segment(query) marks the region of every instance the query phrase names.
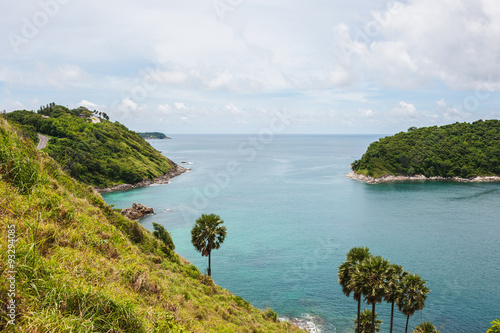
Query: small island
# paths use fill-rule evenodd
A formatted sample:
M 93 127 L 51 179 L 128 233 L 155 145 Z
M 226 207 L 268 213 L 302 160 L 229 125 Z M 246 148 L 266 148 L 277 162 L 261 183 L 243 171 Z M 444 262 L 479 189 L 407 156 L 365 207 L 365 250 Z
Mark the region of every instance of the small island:
M 500 120 L 479 120 L 473 123 L 456 123 L 449 125 L 418 128 L 414 127 L 409 128 L 407 132 L 401 132 L 395 135 L 382 138 L 370 145 L 362 157 L 351 164 L 352 171 L 346 176 L 371 183 L 377 183 L 402 180 L 442 180 L 465 181 L 500 181 Z
M 162 133 L 158 132 L 140 132 L 139 135 L 144 139 L 171 139 L 171 138 Z

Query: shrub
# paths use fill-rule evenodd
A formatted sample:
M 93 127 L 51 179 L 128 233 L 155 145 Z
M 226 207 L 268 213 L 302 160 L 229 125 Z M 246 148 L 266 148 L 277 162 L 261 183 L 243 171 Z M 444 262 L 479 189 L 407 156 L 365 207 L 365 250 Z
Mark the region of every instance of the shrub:
M 163 226 L 153 222 L 154 232 L 153 230 L 153 235 L 165 244 L 165 245 L 168 249 L 172 250 L 176 249 L 170 234 Z
M 278 320 L 278 316 L 277 312 L 273 311 L 272 309 L 268 307 L 264 312 L 264 318 L 269 319 L 275 322 L 279 321 Z

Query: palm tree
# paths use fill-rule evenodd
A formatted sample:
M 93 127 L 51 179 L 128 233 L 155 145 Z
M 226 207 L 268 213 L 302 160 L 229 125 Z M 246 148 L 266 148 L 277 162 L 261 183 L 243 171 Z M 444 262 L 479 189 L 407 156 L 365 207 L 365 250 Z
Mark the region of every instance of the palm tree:
M 403 267 L 396 264 L 392 264 L 389 268 L 389 273 L 386 285 L 386 290 L 384 298 L 387 303 L 391 303 L 391 310 L 390 329 L 390 333 L 392 333 L 393 329 L 394 305 L 401 292 L 400 285 L 401 280 L 407 275 L 410 274 L 406 271 L 403 271 Z
M 191 232 L 191 241 L 196 250 L 202 253 L 202 256 L 208 256 L 208 276 L 211 276 L 211 251 L 214 249 L 219 249 L 225 238 L 227 233 L 226 227 L 220 225 L 224 223 L 218 215 L 214 214 L 202 214 L 200 218 L 198 218 Z
M 372 256 L 367 247 L 353 247 L 346 255 L 346 261 L 339 266 L 338 277 L 338 281 L 342 288 L 343 293 L 348 297 L 349 297 L 352 291 L 354 300 L 358 302 L 357 319 L 357 327 L 356 332 L 360 332 L 359 328 L 361 309 L 361 286 L 354 283 L 353 276 L 356 270 L 358 265 L 366 259 Z
M 419 275 L 415 274 L 411 274 L 404 277 L 401 282 L 401 292 L 400 296 L 397 300 L 398 309 L 404 314 L 407 315 L 406 328 L 405 333 L 408 331 L 408 327 L 409 317 L 413 315 L 417 310 L 422 310 L 424 306 L 427 295 L 430 291 L 425 285 L 426 281 L 422 279 Z
M 371 333 L 372 331 L 372 317 L 373 319 L 372 311 L 367 309 L 364 309 L 360 317 L 360 324 L 359 333 Z M 375 326 L 374 328 L 376 332 L 380 331 L 380 325 L 382 322 L 382 320 L 376 319 L 377 318 L 377 314 L 375 313 L 374 317 L 375 317 Z M 357 323 L 357 320 L 355 320 L 355 323 Z
M 372 332 L 375 332 L 375 305 L 383 300 L 387 287 L 387 282 L 390 271 L 389 269 L 390 265 L 389 261 L 380 256 L 371 257 L 360 263 L 359 270 L 355 273 L 353 278 L 356 284 L 362 286 L 361 292 L 365 297 L 366 304 L 372 304 Z

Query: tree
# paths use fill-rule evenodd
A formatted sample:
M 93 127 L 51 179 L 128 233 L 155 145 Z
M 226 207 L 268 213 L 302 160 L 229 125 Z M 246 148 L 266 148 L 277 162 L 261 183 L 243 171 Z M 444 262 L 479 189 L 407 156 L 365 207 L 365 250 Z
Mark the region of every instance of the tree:
M 343 293 L 348 297 L 349 297 L 352 291 L 353 295 L 353 299 L 358 302 L 357 319 L 358 326 L 357 327 L 356 332 L 360 332 L 359 328 L 361 309 L 361 286 L 355 284 L 353 277 L 356 271 L 359 264 L 368 258 L 372 256 L 367 247 L 353 247 L 346 255 L 346 261 L 339 266 L 338 277 L 338 281 L 342 288 Z
M 382 322 L 381 320 L 377 319 L 377 314 L 372 315 L 372 311 L 368 310 L 369 309 L 364 309 L 360 316 L 360 318 L 359 333 L 368 333 L 372 332 L 373 329 L 372 318 L 375 317 L 375 324 L 374 331 L 380 331 L 380 325 Z M 355 324 L 357 324 L 359 320 L 355 320 Z
M 202 214 L 200 218 L 198 218 L 191 232 L 191 241 L 196 250 L 202 253 L 202 256 L 208 256 L 208 275 L 211 276 L 211 251 L 215 249 L 219 249 L 225 238 L 227 233 L 226 227 L 220 225 L 224 223 L 218 215 L 214 214 Z
M 153 235 L 161 241 L 163 242 L 167 249 L 169 249 L 173 251 L 175 248 L 175 246 L 171 237 L 170 233 L 161 225 L 154 222 L 153 223 L 154 230 Z
M 387 285 L 387 281 L 390 274 L 390 266 L 389 261 L 380 256 L 370 257 L 361 262 L 357 271 L 355 272 L 353 277 L 355 284 L 361 286 L 361 291 L 365 298 L 366 303 L 372 305 L 372 332 L 375 332 L 375 305 L 383 300 L 386 293 Z
M 419 275 L 415 274 L 410 274 L 403 278 L 400 285 L 401 289 L 401 294 L 397 301 L 398 308 L 403 314 L 407 315 L 407 317 L 405 333 L 408 331 L 408 327 L 409 317 L 413 315 L 417 310 L 422 310 L 424 306 L 427 295 L 430 291 L 425 285 L 426 281 L 422 279 Z
M 384 298 L 386 302 L 391 303 L 391 310 L 390 329 L 390 333 L 392 333 L 393 329 L 394 305 L 399 296 L 401 292 L 400 285 L 401 281 L 405 276 L 409 274 L 407 271 L 404 271 L 402 266 L 396 264 L 392 264 L 389 268 L 389 272 L 388 277 L 386 283 L 386 290 Z

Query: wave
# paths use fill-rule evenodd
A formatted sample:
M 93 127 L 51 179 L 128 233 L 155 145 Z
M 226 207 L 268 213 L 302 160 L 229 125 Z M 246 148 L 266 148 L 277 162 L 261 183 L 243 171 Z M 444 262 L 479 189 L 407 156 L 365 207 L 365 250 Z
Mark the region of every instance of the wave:
M 294 325 L 311 333 L 321 333 L 321 331 L 317 324 L 321 319 L 317 317 L 315 317 L 309 314 L 305 314 L 304 313 L 303 318 L 293 318 L 279 317 L 280 322 L 281 321 L 285 321 L 289 322 Z
M 164 185 L 171 183 L 168 181 L 164 183 L 153 183 L 149 185 L 150 187 Z

